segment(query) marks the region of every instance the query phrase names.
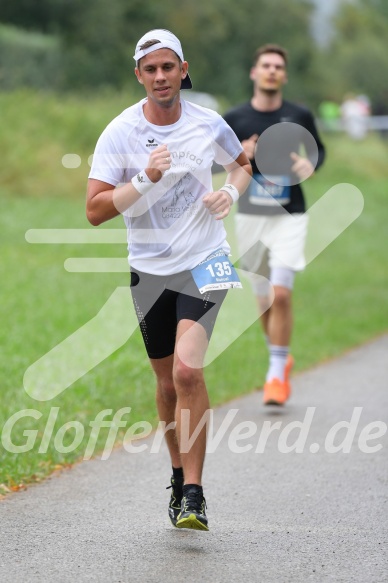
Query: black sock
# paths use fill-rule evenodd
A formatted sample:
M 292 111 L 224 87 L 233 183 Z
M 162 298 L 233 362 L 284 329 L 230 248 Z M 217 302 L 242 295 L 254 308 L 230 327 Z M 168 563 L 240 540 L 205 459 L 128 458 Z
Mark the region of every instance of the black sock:
M 183 479 L 183 469 L 182 467 L 176 468 L 172 467 L 173 475 L 174 478 L 177 479 Z
M 203 495 L 203 489 L 201 485 L 195 484 L 184 484 L 183 487 L 183 495 L 185 496 L 189 490 L 194 489 L 194 488 Z

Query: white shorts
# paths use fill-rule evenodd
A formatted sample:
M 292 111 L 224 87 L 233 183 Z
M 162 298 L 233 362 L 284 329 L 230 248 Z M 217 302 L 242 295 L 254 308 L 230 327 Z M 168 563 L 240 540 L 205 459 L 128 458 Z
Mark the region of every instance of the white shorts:
M 306 213 L 285 214 L 272 216 L 252 215 L 237 213 L 235 217 L 235 225 L 239 257 L 239 267 L 248 272 L 270 279 L 271 270 L 277 268 L 290 270 L 294 272 L 301 271 L 305 268 L 304 248 L 307 234 L 308 218 Z

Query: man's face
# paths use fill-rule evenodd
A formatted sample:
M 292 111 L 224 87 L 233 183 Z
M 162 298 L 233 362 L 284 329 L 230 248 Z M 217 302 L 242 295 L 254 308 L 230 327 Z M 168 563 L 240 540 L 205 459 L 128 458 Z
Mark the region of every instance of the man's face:
M 286 65 L 282 56 L 276 53 L 266 53 L 261 55 L 256 64 L 251 70 L 250 75 L 251 80 L 254 82 L 256 88 L 263 92 L 272 93 L 277 93 L 287 81 Z
M 179 93 L 181 85 L 181 80 L 187 75 L 188 65 L 186 61 L 181 63 L 177 55 L 172 50 L 163 48 L 149 53 L 140 60 L 139 65 L 135 70 L 136 75 L 140 83 L 144 85 L 148 98 L 162 106 L 168 106 L 174 101 Z

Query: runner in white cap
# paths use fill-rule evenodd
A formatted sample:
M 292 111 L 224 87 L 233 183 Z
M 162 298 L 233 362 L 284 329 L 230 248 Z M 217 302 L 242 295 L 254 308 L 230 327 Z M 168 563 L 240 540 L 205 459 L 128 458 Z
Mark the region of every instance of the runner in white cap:
M 180 528 L 208 529 L 202 485 L 202 474 L 206 445 L 206 426 L 199 425 L 209 413 L 209 401 L 203 373 L 203 360 L 218 312 L 228 288 L 239 286 L 237 275 L 228 258 L 230 250 L 222 220 L 229 214 L 231 206 L 248 185 L 252 171 L 250 163 L 233 131 L 217 113 L 181 99 L 179 90 L 192 88 L 180 41 L 170 31 L 152 29 L 137 42 L 134 58 L 136 62 L 135 75 L 146 91 L 146 98 L 127 109 L 109 124 L 98 140 L 89 177 L 87 197 L 87 216 L 92 225 L 98 225 L 122 213 L 127 227 L 132 296 L 148 356 L 156 377 L 156 399 L 159 416 L 169 429 L 166 438 L 173 469 L 169 514 L 172 524 Z M 226 184 L 219 190 L 213 192 L 211 172 L 213 162 L 223 165 L 228 173 Z M 192 443 L 187 443 L 197 427 L 202 427 Z
M 136 46 L 134 58 L 137 63 L 141 58 L 154 51 L 163 48 L 168 48 L 174 51 L 179 58 L 181 62 L 185 61 L 181 44 L 178 38 L 174 34 L 167 30 L 162 29 L 158 29 L 147 32 L 139 41 Z M 188 72 L 186 76 L 181 82 L 181 89 L 192 89 L 192 84 Z M 158 40 L 158 42 L 154 44 L 153 40 Z

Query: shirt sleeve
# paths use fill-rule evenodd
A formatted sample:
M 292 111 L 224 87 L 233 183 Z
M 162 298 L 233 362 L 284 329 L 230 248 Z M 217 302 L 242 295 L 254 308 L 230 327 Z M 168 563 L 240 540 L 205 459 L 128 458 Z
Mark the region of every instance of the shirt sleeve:
M 97 142 L 93 157 L 89 178 L 100 180 L 116 186 L 120 183 L 124 181 L 125 161 L 124 153 L 120 153 L 120 149 L 117 142 L 114 138 L 114 133 L 112 126 L 108 126 L 101 135 Z
M 304 126 L 309 132 L 313 137 L 316 143 L 318 150 L 318 158 L 315 167 L 317 169 L 323 164 L 325 157 L 325 148 L 319 135 L 313 115 L 310 111 L 306 111 Z M 312 152 L 310 152 L 308 144 L 305 144 L 307 156 L 310 160 Z M 315 159 L 315 150 L 313 153 Z
M 231 163 L 238 158 L 238 156 L 244 151 L 239 140 L 234 132 L 221 116 L 219 116 L 218 123 L 216 127 L 215 138 L 215 157 L 214 161 L 218 164 L 225 166 Z

